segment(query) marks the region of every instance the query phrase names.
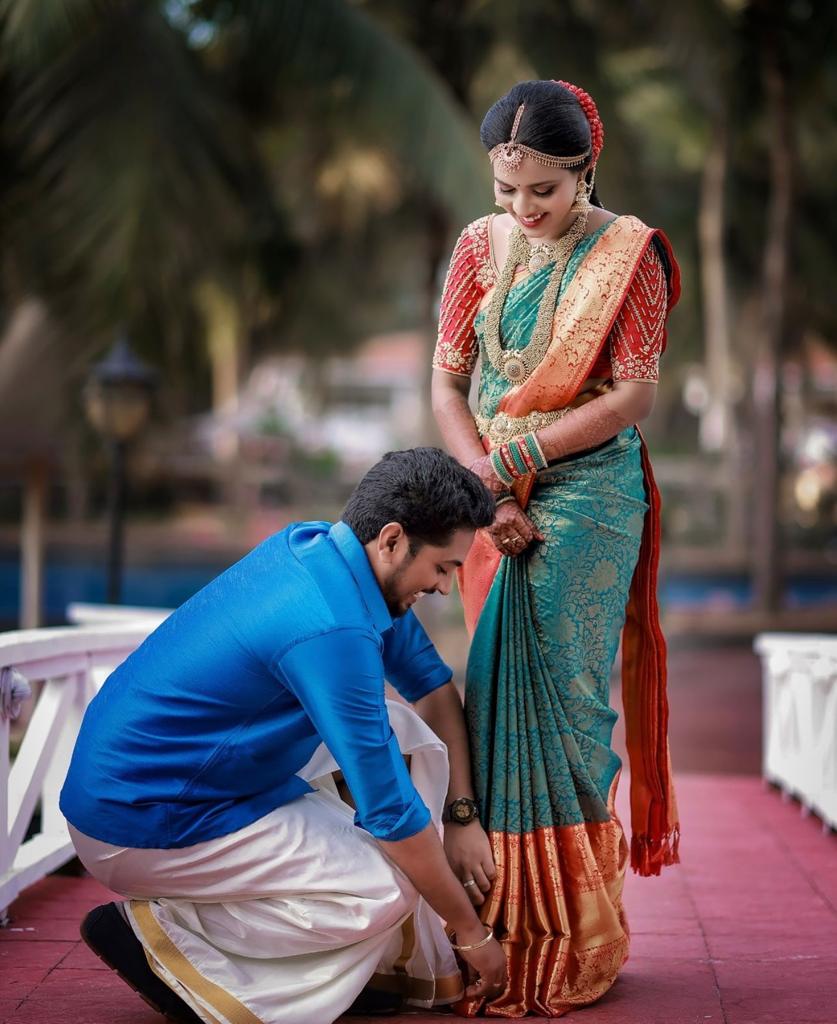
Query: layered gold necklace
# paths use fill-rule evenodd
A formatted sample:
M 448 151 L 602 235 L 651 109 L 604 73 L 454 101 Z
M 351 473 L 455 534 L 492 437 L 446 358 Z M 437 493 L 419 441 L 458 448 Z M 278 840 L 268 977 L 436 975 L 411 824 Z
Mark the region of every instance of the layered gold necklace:
M 501 273 L 496 283 L 484 322 L 484 339 L 486 353 L 493 367 L 515 385 L 526 380 L 541 361 L 550 343 L 555 306 L 562 279 L 571 255 L 586 231 L 587 211 L 583 211 L 576 219 L 567 231 L 557 240 L 531 246 L 518 225 L 510 232 L 508 253 Z M 555 263 L 539 304 L 535 323 L 529 343 L 521 349 L 503 349 L 500 327 L 503 308 L 509 293 L 517 267 L 525 264 L 532 273 L 551 262 Z

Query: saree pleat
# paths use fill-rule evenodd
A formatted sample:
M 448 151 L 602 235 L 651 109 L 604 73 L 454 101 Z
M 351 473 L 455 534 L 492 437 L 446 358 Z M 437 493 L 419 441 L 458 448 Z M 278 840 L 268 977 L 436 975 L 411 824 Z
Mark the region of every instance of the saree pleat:
M 553 1017 L 595 1000 L 609 988 L 628 953 L 628 931 L 620 901 L 629 848 L 613 808 L 620 763 L 609 744 L 616 713 L 609 707 L 609 682 L 639 548 L 647 506 L 638 433 L 631 427 L 598 451 L 540 473 L 527 510 L 547 540 L 519 558 L 503 558 L 480 615 L 470 651 L 466 687 L 466 711 L 472 747 L 476 791 L 488 830 L 498 874 L 481 914 L 505 947 L 509 962 L 509 988 L 489 1005 L 471 999 L 457 1004 L 456 1011 L 465 1016 L 519 1017 L 529 1013 Z

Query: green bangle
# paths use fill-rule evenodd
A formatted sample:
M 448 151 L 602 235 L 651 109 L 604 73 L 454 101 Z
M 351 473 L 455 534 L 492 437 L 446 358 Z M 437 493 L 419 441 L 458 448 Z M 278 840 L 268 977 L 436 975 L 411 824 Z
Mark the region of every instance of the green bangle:
M 507 448 L 518 475 L 520 477 L 526 476 L 531 470 L 527 464 L 521 448 L 521 440 L 513 440 L 507 444 Z
M 495 449 L 491 451 L 489 458 L 495 474 L 502 483 L 507 487 L 511 487 L 514 482 L 515 478 L 511 475 L 503 462 L 500 449 Z
M 535 432 L 530 432 L 523 437 L 522 441 L 525 445 L 538 471 L 548 467 L 548 462 L 541 447 Z

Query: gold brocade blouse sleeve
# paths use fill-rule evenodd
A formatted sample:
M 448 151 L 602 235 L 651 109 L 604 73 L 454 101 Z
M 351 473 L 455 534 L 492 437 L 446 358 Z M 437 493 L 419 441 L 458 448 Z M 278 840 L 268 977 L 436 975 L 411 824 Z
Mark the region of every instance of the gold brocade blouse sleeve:
M 659 377 L 659 358 L 665 346 L 665 326 L 667 311 L 667 287 L 664 269 L 654 245 L 649 244 L 610 334 L 609 343 L 613 381 L 642 381 L 657 382 Z
M 458 239 L 452 255 L 441 298 L 438 337 L 432 365 L 436 369 L 463 376 L 472 375 L 478 354 L 478 343 L 474 327 L 474 322 L 485 288 L 488 262 L 487 217 L 465 227 Z

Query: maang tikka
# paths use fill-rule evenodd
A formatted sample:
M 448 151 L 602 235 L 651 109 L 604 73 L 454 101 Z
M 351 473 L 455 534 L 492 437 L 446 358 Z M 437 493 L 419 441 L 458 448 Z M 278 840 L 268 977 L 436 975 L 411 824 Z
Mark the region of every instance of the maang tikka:
M 590 148 L 580 155 L 564 157 L 542 153 L 530 147 L 516 142 L 517 135 L 526 105 L 521 103 L 516 112 L 508 142 L 499 144 L 493 147 L 488 154 L 490 161 L 498 160 L 508 171 L 517 172 L 524 158 L 528 156 L 543 166 L 554 168 L 567 168 L 576 167 L 585 162 L 590 155 Z

